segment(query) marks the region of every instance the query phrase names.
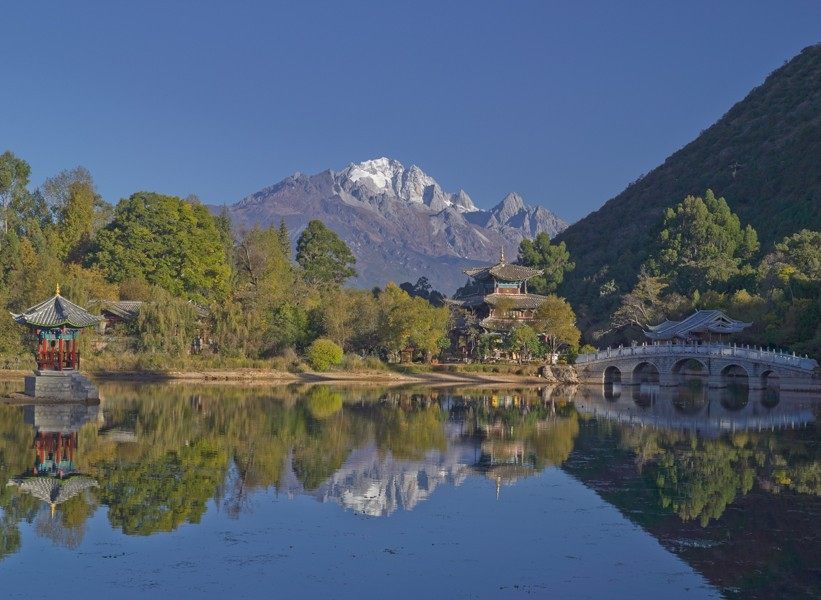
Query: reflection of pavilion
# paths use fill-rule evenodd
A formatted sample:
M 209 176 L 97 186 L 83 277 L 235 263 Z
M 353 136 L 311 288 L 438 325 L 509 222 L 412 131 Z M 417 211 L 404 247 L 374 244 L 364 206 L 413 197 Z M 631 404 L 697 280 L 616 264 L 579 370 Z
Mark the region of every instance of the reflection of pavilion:
M 537 473 L 534 462 L 528 455 L 523 442 L 516 440 L 487 440 L 481 444 L 481 455 L 479 460 L 473 467 L 474 471 L 483 474 L 489 479 L 495 482 L 497 499 L 499 496 L 502 485 L 510 486 L 522 479 L 529 477 Z
M 78 448 L 78 433 L 83 424 L 98 419 L 99 404 L 71 403 L 73 404 L 50 404 L 30 405 L 24 406 L 24 422 L 34 426 L 35 432 L 33 443 L 34 461 L 30 472 L 9 481 L 7 485 L 16 485 L 22 490 L 49 504 L 53 512 L 58 504 L 62 503 L 89 488 L 97 485 L 97 481 L 76 472 L 76 455 Z
M 720 390 L 709 390 L 701 386 L 671 388 L 643 383 L 639 388 L 599 387 L 584 387 L 575 395 L 574 404 L 579 412 L 632 425 L 647 426 L 656 428 L 692 431 L 704 436 L 717 436 L 725 432 L 752 430 L 768 430 L 801 427 L 814 423 L 815 416 L 807 396 L 799 393 L 777 392 L 770 390 L 750 390 L 745 386 Z

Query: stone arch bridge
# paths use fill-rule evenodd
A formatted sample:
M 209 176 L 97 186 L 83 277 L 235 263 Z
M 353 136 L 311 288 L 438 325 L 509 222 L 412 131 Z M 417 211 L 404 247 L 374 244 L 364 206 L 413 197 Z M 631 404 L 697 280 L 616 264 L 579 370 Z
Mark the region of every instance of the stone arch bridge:
M 678 385 L 684 375 L 693 375 L 704 377 L 709 387 L 721 388 L 733 383 L 746 384 L 751 389 L 763 389 L 771 385 L 798 391 L 821 391 L 821 374 L 816 360 L 777 351 L 723 344 L 664 344 L 658 343 L 606 349 L 594 353 L 580 354 L 576 360 L 576 368 L 580 381 L 588 383 L 634 385 L 646 382 L 657 382 L 661 387 Z

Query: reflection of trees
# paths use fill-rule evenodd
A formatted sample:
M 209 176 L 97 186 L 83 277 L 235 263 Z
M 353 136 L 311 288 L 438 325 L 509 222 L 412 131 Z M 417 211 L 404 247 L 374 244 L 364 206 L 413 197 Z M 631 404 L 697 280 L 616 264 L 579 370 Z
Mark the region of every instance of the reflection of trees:
M 700 439 L 687 433 L 626 427 L 620 427 L 621 444 L 635 453 L 638 464 L 647 479 L 657 490 L 661 506 L 673 510 L 683 521 L 698 520 L 704 527 L 713 519 L 719 519 L 726 509 L 737 497 L 749 493 L 756 479 L 763 488 L 775 493 L 786 488 L 800 493 L 821 494 L 821 476 L 818 451 L 811 432 L 782 432 L 777 436 L 755 433 L 740 433 L 715 439 Z
M 184 522 L 197 523 L 204 512 L 207 500 L 212 497 L 224 478 L 227 465 L 227 453 L 221 445 L 212 441 L 203 439 L 174 451 L 169 451 L 159 458 L 125 465 L 121 464 L 112 465 L 99 490 L 101 501 L 109 506 L 109 519 L 114 526 L 122 528 L 124 533 L 145 535 L 160 531 L 171 531 Z
M 420 460 L 431 450 L 445 451 L 446 441 L 443 426 L 443 413 L 438 404 L 423 405 L 414 403 L 403 407 L 397 404 L 383 405 L 372 413 L 376 442 L 381 451 L 389 451 L 397 460 Z
M 492 401 L 479 404 L 475 411 L 476 427 L 490 440 L 512 440 L 520 443 L 528 460 L 536 470 L 541 470 L 548 466 L 557 466 L 562 464 L 568 457 L 573 448 L 575 439 L 579 431 L 578 415 L 569 403 L 561 403 L 545 402 L 537 398 L 532 399 L 524 397 L 508 406 L 494 406 Z

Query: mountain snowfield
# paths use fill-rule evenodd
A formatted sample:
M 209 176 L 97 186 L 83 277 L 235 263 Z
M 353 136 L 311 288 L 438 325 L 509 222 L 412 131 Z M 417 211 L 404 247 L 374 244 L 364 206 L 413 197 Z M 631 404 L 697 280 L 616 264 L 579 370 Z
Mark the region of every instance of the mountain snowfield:
M 435 288 L 450 294 L 466 280 L 461 269 L 498 260 L 502 248 L 507 256 L 516 256 L 519 241 L 545 231 L 552 237 L 567 227 L 566 223 L 542 206 L 528 206 L 519 194 L 511 193 L 490 210 L 479 209 L 465 191 L 446 192 L 435 179 L 414 165 L 406 169 L 398 160 L 383 157 L 352 164 L 338 172 L 327 170 L 314 175 L 296 173 L 243 199 L 228 208 L 235 227 L 241 230 L 254 225 L 267 226 L 285 220 L 294 241 L 310 219 L 319 219 L 336 232 L 347 242 L 356 256 L 359 275 L 351 284 L 364 287 L 383 286 L 388 282 L 414 281 L 425 275 Z

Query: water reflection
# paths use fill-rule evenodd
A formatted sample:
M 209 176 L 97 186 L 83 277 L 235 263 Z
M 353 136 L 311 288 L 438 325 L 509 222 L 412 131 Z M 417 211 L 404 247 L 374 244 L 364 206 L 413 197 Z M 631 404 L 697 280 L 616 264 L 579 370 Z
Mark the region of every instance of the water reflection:
M 469 478 L 492 483 L 485 489 L 504 500 L 506 488 L 555 466 L 567 470 L 641 523 L 650 513 L 674 518 L 681 528 L 693 522 L 707 531 L 734 505 L 755 491 L 759 503 L 787 494 L 816 499 L 821 495 L 821 473 L 815 429 L 815 404 L 806 397 L 736 386 L 709 391 L 702 378 L 694 377 L 671 389 L 650 380 L 623 392 L 618 382 L 599 388 L 479 390 L 295 387 L 252 390 L 228 387 L 108 384 L 102 405 L 0 405 L 0 477 L 12 484 L 1 489 L 0 557 L 20 550 L 20 524 L 32 521 L 38 534 L 71 549 L 81 544 L 88 518 L 103 506 L 111 526 L 129 536 L 174 531 L 183 523 L 199 523 L 212 500 L 227 515 L 237 518 L 249 509 L 251 496 L 267 488 L 287 496 L 306 496 L 367 515 L 382 517 L 418 506 L 443 486 L 460 486 Z M 617 493 L 629 479 L 629 493 Z

